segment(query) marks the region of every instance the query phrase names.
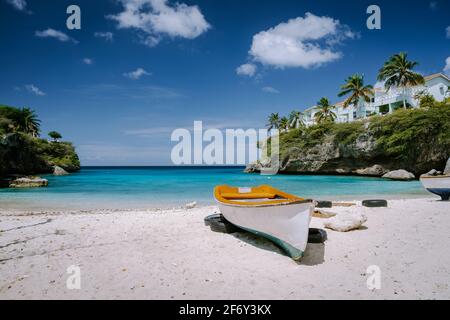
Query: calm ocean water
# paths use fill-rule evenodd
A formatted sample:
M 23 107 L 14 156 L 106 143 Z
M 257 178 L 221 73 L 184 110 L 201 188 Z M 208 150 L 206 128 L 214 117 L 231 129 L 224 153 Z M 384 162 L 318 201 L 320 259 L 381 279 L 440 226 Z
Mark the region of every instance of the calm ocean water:
M 263 176 L 256 174 L 247 174 L 242 172 L 243 168 L 191 167 L 83 167 L 81 171 L 68 176 L 56 177 L 49 175 L 44 177 L 49 180 L 48 188 L 24 189 L 0 189 L 0 209 L 62 209 L 66 208 L 81 209 L 104 208 L 141 208 L 170 207 L 182 205 L 195 200 L 200 204 L 214 204 L 212 192 L 215 185 L 226 184 L 237 186 L 249 186 L 263 184 L 270 184 L 283 190 L 305 197 L 309 197 L 317 199 L 358 199 L 376 196 L 382 196 L 386 198 L 397 198 L 413 196 L 421 197 L 429 195 L 422 187 L 419 181 L 404 182 L 388 181 L 376 178 L 336 176 L 283 175 L 271 176 Z

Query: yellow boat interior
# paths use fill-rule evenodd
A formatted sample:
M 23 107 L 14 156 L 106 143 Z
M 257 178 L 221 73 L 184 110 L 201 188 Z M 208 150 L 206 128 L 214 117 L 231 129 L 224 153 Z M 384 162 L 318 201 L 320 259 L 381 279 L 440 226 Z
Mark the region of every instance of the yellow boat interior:
M 313 200 L 306 199 L 290 194 L 284 192 L 268 185 L 262 185 L 250 188 L 236 187 L 225 185 L 219 185 L 214 190 L 214 196 L 217 201 L 224 204 L 244 206 L 278 205 L 283 204 L 289 204 L 306 202 L 310 202 Z

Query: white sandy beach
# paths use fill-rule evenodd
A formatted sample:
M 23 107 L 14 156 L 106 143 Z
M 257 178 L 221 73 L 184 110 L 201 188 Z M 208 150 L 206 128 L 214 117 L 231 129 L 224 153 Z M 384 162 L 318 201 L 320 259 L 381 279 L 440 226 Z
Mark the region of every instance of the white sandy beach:
M 328 240 L 323 244 L 309 244 L 304 259 L 298 264 L 282 254 L 271 243 L 247 234 L 224 234 L 212 232 L 202 221 L 205 216 L 217 211 L 216 207 L 159 211 L 112 211 L 49 213 L 28 213 L 17 211 L 3 211 L 0 216 L 0 299 L 7 299 L 223 299 L 381 299 L 450 299 L 450 232 L 450 203 L 428 199 L 389 200 L 389 208 L 341 207 L 330 211 L 358 211 L 367 215 L 366 228 L 342 234 L 328 229 Z M 366 270 L 369 265 L 377 265 L 381 271 L 381 290 L 368 290 Z M 72 265 L 80 266 L 81 273 L 81 290 L 67 290 L 67 268 Z M 324 220 L 313 217 L 312 227 L 321 227 Z

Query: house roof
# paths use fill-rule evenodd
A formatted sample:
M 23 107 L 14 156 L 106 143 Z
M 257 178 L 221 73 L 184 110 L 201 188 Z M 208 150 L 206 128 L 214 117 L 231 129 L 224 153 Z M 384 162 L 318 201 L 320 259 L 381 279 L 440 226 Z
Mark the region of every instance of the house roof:
M 442 73 L 434 73 L 436 74 L 427 75 L 429 76 L 424 76 L 425 81 L 429 81 L 436 78 L 441 77 L 447 80 L 448 81 L 450 81 L 450 78 L 446 75 Z
M 342 101 L 334 104 L 335 107 L 343 106 L 345 101 L 345 100 Z
M 304 110 L 304 112 L 309 111 L 310 111 L 316 108 L 318 106 L 314 106 L 310 107 Z

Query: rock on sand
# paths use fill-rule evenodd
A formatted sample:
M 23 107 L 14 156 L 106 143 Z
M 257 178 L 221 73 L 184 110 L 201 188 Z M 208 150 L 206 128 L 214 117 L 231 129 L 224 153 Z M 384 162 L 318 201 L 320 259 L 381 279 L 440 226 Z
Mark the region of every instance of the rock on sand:
M 336 231 L 345 232 L 352 230 L 357 229 L 363 225 L 367 221 L 367 217 L 363 214 L 357 213 L 343 213 L 327 220 L 324 224 L 325 227 Z
M 415 175 L 412 173 L 402 169 L 398 170 L 390 171 L 381 177 L 393 180 L 397 180 L 406 181 L 415 179 Z

